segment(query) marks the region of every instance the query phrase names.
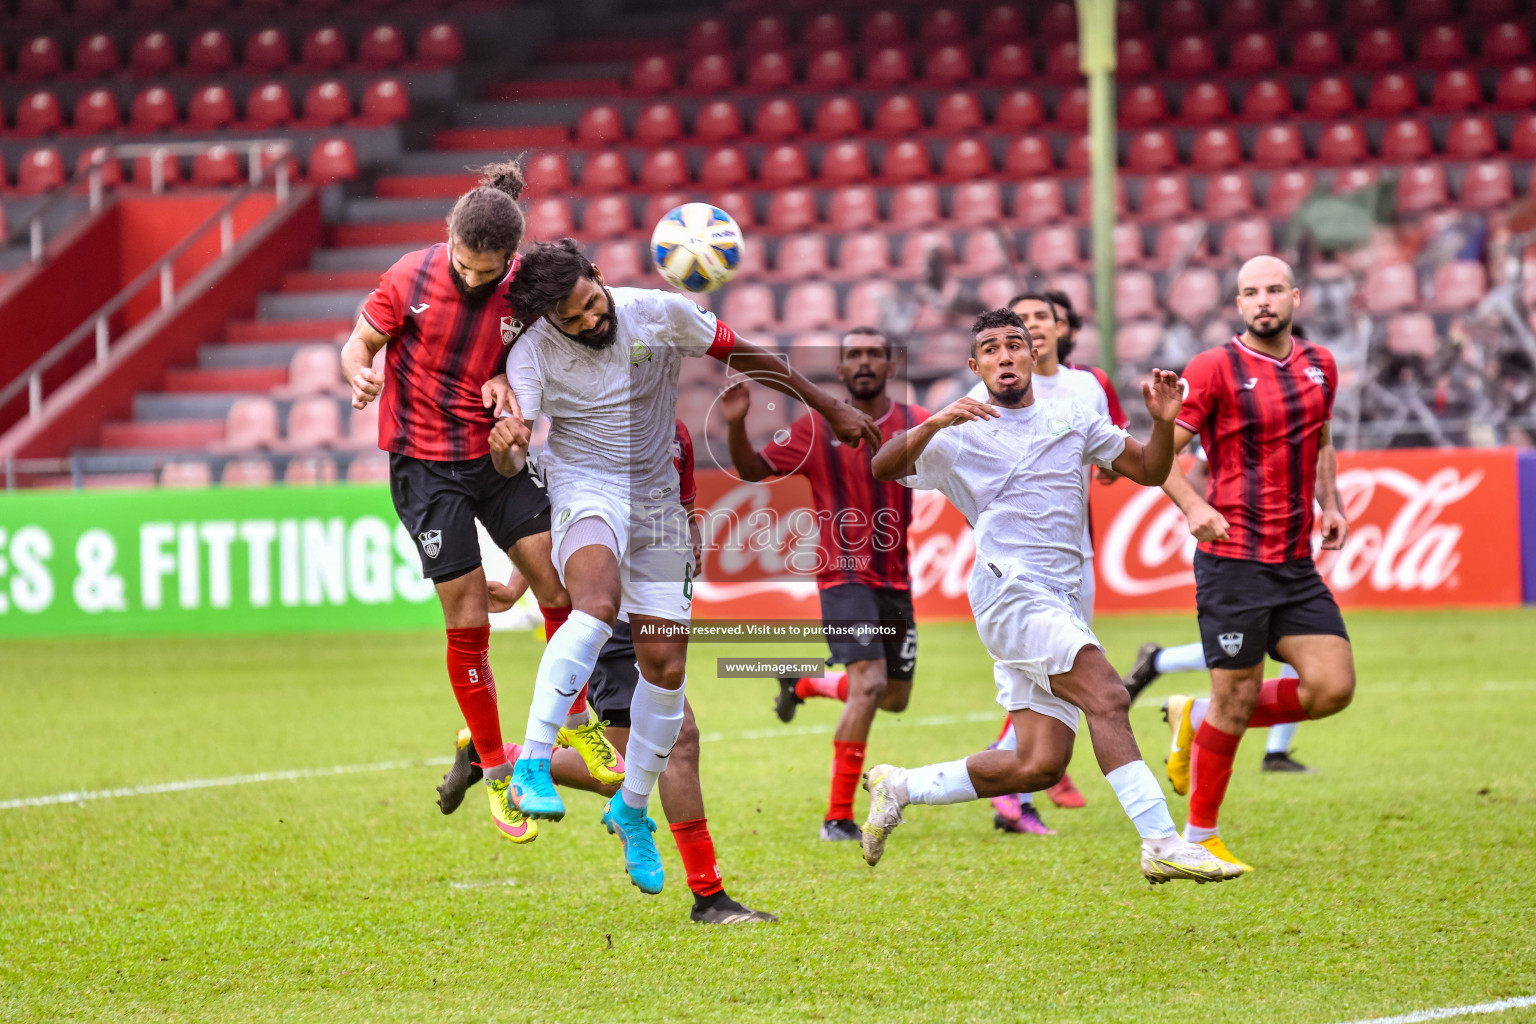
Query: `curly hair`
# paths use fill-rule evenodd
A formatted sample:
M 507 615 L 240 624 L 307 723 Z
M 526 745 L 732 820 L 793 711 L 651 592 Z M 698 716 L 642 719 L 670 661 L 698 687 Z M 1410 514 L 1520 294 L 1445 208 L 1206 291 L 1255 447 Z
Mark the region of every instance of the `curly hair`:
M 522 243 L 526 222 L 517 202 L 525 183 L 521 166 L 516 160 L 486 165 L 477 169 L 481 175 L 478 186 L 461 196 L 455 204 L 447 219 L 449 236 L 467 248 L 476 252 L 513 253 Z
M 972 337 L 971 355 L 974 359 L 976 352 L 976 339 L 979 334 L 991 329 L 1002 327 L 1016 327 L 1028 338 L 1028 331 L 1021 317 L 1010 308 L 1004 307 L 983 312 L 975 320 L 971 328 Z
M 509 285 L 507 295 L 519 318 L 530 324 L 547 314 L 572 291 L 582 277 L 594 277 L 594 267 L 573 238 L 565 237 L 555 241 L 536 244 L 523 254 L 517 271 Z

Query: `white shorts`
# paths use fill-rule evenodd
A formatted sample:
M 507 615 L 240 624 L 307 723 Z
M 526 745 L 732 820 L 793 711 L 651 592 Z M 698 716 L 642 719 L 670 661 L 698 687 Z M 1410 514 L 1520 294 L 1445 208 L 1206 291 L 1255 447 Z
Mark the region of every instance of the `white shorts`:
M 979 635 L 994 661 L 994 680 L 998 689 L 997 702 L 1005 711 L 1028 710 L 1056 718 L 1076 733 L 1081 709 L 1052 692 L 1049 677 L 1069 671 L 1083 647 L 1101 645 L 1082 613 L 1078 595 L 1065 594 L 1015 578 L 976 618 Z
M 691 539 L 686 511 L 677 501 L 641 505 L 630 502 L 620 496 L 590 487 L 558 487 L 553 479 L 550 483 L 552 552 L 562 583 L 567 585 L 562 547 L 567 530 L 584 518 L 597 517 L 611 528 L 618 544 L 622 593 L 620 618 L 639 614 L 687 624 L 691 619 L 693 565 Z

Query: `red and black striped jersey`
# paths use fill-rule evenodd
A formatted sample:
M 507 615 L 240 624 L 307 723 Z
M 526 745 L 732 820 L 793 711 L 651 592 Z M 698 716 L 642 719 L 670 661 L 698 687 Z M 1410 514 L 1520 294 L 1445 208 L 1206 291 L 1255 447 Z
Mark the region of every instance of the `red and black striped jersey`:
M 675 423 L 675 430 L 673 454 L 675 466 L 679 476 L 679 500 L 684 506 L 695 502 L 697 495 L 694 448 L 690 433 L 680 418 Z
M 850 582 L 885 589 L 909 589 L 908 554 L 908 530 L 912 517 L 912 491 L 898 483 L 875 480 L 871 467 L 874 451 L 866 442 L 854 449 L 837 441 L 826 418 L 809 412 L 792 423 L 786 440 L 768 445 L 760 454 L 777 475 L 803 475 L 809 482 L 818 515 L 820 538 L 816 576 L 820 590 Z M 894 402 L 877 422 L 883 442 L 929 418 L 926 409 Z
M 520 330 L 505 295 L 505 280 L 484 304 L 465 303 L 452 279 L 449 247 L 441 243 L 407 254 L 385 272 L 363 306 L 362 315 L 374 329 L 390 338 L 385 355 L 385 383 L 380 400 L 379 447 L 384 450 L 429 461 L 459 461 L 489 455 L 488 438 L 496 419 L 483 405 L 480 386 L 501 372 L 507 346 Z M 506 279 L 517 272 L 515 257 Z
M 1128 425 L 1128 418 L 1118 397 L 1116 390 L 1105 371 L 1096 366 L 1080 366 L 1068 363 L 1062 364 L 1065 368 L 1079 370 L 1091 374 L 1103 390 L 1106 396 L 1109 419 L 1114 425 L 1123 429 Z
M 1194 357 L 1183 374 L 1190 388 L 1176 423 L 1198 434 L 1211 466 L 1207 500 L 1228 521 L 1228 539 L 1198 545 L 1212 555 L 1275 563 L 1311 556 L 1316 467 L 1322 429 L 1330 420 L 1338 383 L 1335 360 L 1326 348 L 1295 338 L 1289 355 L 1280 361 L 1251 349 L 1235 337 L 1227 344 Z

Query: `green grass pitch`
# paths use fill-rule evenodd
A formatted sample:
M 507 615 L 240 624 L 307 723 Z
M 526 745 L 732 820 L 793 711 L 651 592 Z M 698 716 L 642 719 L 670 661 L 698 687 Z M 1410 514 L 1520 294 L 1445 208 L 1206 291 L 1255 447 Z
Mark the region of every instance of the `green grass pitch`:
M 704 734 L 704 789 L 728 890 L 748 904 L 780 913 L 779 925 L 710 929 L 687 922 L 688 894 L 668 832 L 657 833 L 669 878 L 662 896 L 643 897 L 623 877 L 618 844 L 598 826 L 599 799 L 570 793 L 567 818 L 521 849 L 492 831 L 478 790 L 455 817 L 442 817 L 432 802 L 441 767 L 420 767 L 0 811 L 0 1021 L 1170 1021 L 1340 1022 L 1536 994 L 1536 612 L 1351 614 L 1360 682 L 1356 704 L 1339 718 L 1300 728 L 1298 756 L 1323 770 L 1311 777 L 1261 775 L 1259 735 L 1240 752 L 1223 823 L 1229 843 L 1259 870 L 1230 884 L 1147 886 L 1137 871 L 1138 842 L 1081 738 L 1072 770 L 1090 805 L 1079 812 L 1042 807 L 1059 836 L 1042 838 L 994 833 L 988 804 L 913 808 L 877 870 L 864 866 L 854 845 L 818 842 L 837 705 L 814 700 L 788 728 L 771 715 L 772 683 L 715 680 L 714 658 L 767 649 L 696 646 L 690 691 Z M 0 652 L 0 799 L 219 776 L 446 756 L 458 719 L 443 673 L 440 634 L 10 643 Z M 990 742 L 998 723 L 988 662 L 969 623 L 923 626 L 917 687 L 908 713 L 876 720 L 870 760 L 913 764 L 962 756 Z M 519 737 L 540 640 L 498 633 L 492 646 L 507 733 Z M 1192 640 L 1189 617 L 1101 619 L 1100 632 L 1121 669 L 1142 639 Z M 1167 732 L 1156 709 L 1163 694 L 1206 685 L 1191 675 L 1162 680 L 1132 713 L 1145 756 L 1160 773 Z M 1536 1021 L 1531 1007 L 1484 1018 L 1502 1024 Z

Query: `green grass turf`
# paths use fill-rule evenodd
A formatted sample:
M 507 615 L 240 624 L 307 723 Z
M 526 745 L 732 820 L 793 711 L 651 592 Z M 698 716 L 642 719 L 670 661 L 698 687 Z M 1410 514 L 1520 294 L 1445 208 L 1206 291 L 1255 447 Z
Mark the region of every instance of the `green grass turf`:
M 994 833 L 987 804 L 912 809 L 878 870 L 865 867 L 855 845 L 818 842 L 836 705 L 815 700 L 786 728 L 770 712 L 772 684 L 716 681 L 713 658 L 766 650 L 696 647 L 690 692 L 702 727 L 705 795 L 729 892 L 782 915 L 780 925 L 710 930 L 687 922 L 688 892 L 665 826 L 659 834 L 669 880 L 661 897 L 642 897 L 623 877 L 618 844 L 599 828 L 597 797 L 569 794 L 569 815 L 528 848 L 513 847 L 490 828 L 479 794 L 449 819 L 433 806 L 434 767 L 0 811 L 0 1020 L 357 1021 L 967 1020 L 1336 1022 L 1536 993 L 1536 675 L 1529 664 L 1536 613 L 1352 614 L 1361 686 L 1355 705 L 1340 718 L 1300 729 L 1298 753 L 1320 776 L 1261 776 L 1259 736 L 1244 745 L 1227 804 L 1225 835 L 1258 872 L 1228 885 L 1148 887 L 1136 870 L 1137 841 L 1082 739 L 1072 770 L 1090 806 L 1043 813 L 1062 833 L 1048 839 Z M 0 654 L 0 799 L 271 770 L 444 756 L 458 721 L 443 675 L 440 635 L 10 642 Z M 909 764 L 959 757 L 990 742 L 998 722 L 988 664 L 970 625 L 923 626 L 919 678 L 909 713 L 876 721 L 870 760 Z M 520 733 L 539 640 L 498 634 L 493 652 L 508 732 Z M 1103 619 L 1099 630 L 1121 668 L 1142 639 L 1192 639 L 1187 617 Z M 1161 682 L 1132 713 L 1146 755 L 1159 769 L 1166 737 L 1157 698 L 1204 682 L 1190 675 Z M 1487 1020 L 1536 1022 L 1529 1008 Z

